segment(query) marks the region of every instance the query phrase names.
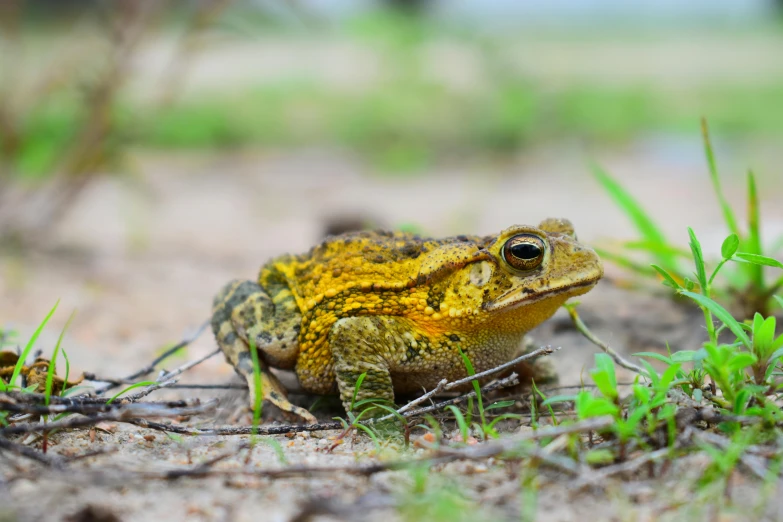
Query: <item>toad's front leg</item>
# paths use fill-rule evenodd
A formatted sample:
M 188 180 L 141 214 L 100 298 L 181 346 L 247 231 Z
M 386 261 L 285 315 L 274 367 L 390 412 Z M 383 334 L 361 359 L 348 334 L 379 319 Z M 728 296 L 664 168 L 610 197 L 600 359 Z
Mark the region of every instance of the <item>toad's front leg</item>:
M 214 300 L 211 325 L 217 342 L 229 362 L 247 383 L 250 391 L 250 405 L 253 409 L 256 404 L 256 387 L 252 357 L 250 349 L 251 341 L 259 353 L 259 367 L 261 375 L 261 389 L 262 397 L 282 410 L 299 416 L 309 423 L 316 424 L 317 420 L 310 412 L 289 402 L 284 387 L 269 369 L 269 363 L 285 368 L 291 366 L 298 352 L 297 334 L 300 322 L 299 316 L 274 303 L 263 287 L 254 282 L 237 280 L 227 284 Z
M 340 397 L 346 412 L 350 411 L 355 403 L 367 399 L 372 399 L 393 404 L 394 398 L 394 390 L 390 370 L 394 356 L 393 338 L 384 318 L 377 316 L 359 316 L 340 319 L 331 327 L 329 340 Z M 357 384 L 364 373 L 364 377 L 357 390 Z

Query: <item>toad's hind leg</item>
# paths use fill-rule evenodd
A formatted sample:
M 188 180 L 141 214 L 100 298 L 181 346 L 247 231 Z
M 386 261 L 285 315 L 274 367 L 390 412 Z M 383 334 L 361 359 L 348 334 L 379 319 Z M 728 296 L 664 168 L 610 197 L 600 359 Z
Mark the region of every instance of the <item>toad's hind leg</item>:
M 291 412 L 311 423 L 317 423 L 316 418 L 305 409 L 292 404 L 287 399 L 285 389 L 269 369 L 270 364 L 283 368 L 290 368 L 295 364 L 298 347 L 296 340 L 300 323 L 299 315 L 284 306 L 277 306 L 262 287 L 255 282 L 237 280 L 227 284 L 214 300 L 211 324 L 217 342 L 229 362 L 249 386 L 251 408 L 256 404 L 256 389 L 252 356 L 250 350 L 250 341 L 258 349 L 262 397 L 284 411 Z

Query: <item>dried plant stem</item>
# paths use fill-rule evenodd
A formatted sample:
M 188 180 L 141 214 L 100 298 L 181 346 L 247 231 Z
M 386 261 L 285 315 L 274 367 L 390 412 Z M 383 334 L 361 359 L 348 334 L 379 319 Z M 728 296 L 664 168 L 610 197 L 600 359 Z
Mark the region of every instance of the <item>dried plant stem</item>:
M 647 378 L 647 372 L 639 366 L 625 359 L 613 349 L 593 334 L 584 323 L 579 316 L 574 306 L 565 306 L 572 320 L 574 325 L 579 332 L 608 355 L 620 366 L 643 376 Z

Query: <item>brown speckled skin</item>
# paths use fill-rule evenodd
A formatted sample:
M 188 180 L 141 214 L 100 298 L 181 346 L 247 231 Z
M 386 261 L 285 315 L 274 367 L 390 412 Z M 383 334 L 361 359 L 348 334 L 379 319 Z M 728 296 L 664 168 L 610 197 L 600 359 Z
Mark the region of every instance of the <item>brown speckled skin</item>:
M 215 299 L 212 324 L 219 345 L 238 372 L 252 382 L 249 341 L 259 349 L 265 378 L 264 398 L 313 422 L 307 411 L 289 404 L 282 389 L 266 368 L 270 366 L 295 370 L 303 389 L 320 394 L 338 392 L 348 409 L 358 376 L 367 373 L 356 400 L 370 397 L 393 400 L 395 393 L 417 392 L 432 387 L 443 378 L 456 379 L 467 375 L 458 350 L 467 354 L 478 372 L 508 361 L 518 352 L 524 334 L 551 316 L 568 298 L 588 292 L 603 275 L 602 263 L 593 250 L 577 242 L 570 222 L 552 218 L 536 226 L 513 226 L 493 237 L 459 236 L 442 239 L 424 239 L 407 233 L 363 232 L 331 237 L 302 256 L 284 255 L 263 265 L 258 282 L 233 281 Z M 515 270 L 504 256 L 503 245 L 521 234 L 531 236 L 544 248 L 539 264 L 530 270 Z

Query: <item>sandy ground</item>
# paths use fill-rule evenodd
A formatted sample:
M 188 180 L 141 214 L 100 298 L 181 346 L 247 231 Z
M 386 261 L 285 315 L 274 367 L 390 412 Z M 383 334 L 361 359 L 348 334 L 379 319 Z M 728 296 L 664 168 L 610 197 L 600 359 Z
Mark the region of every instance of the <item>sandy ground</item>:
M 566 216 L 574 221 L 581 239 L 593 243 L 607 237 L 631 237 L 630 227 L 586 173 L 582 151 L 564 146 L 565 153 L 547 149 L 503 165 L 451 165 L 417 177 L 380 176 L 339 152 L 314 150 L 297 154 L 193 155 L 171 158 L 139 153 L 135 159 L 139 176 L 133 179 L 105 179 L 91 187 L 53 232 L 46 250 L 21 256 L 5 252 L 0 259 L 0 316 L 4 325 L 16 327 L 24 341 L 58 298 L 61 307 L 42 336 L 38 347 L 49 352 L 71 309 L 79 311 L 64 341 L 74 368 L 111 376 L 122 376 L 150 361 L 160 349 L 207 319 L 213 293 L 232 277 L 252 277 L 265 259 L 280 252 L 305 250 L 320 237 L 328 220 L 341 216 L 368 216 L 388 226 L 414 223 L 429 234 L 492 233 L 514 223 L 536 223 L 545 216 Z M 35 474 L 0 485 L 0 520 L 58 520 L 77 512 L 76 520 L 113 520 L 89 517 L 85 507 L 105 508 L 119 520 L 291 520 L 305 504 L 336 507 L 339 519 L 400 519 L 409 514 L 412 484 L 410 471 L 385 472 L 367 477 L 342 474 L 272 480 L 229 475 L 173 481 L 147 480 L 127 476 L 116 469 L 165 470 L 231 451 L 244 437 L 187 438 L 181 441 L 132 427 L 109 425 L 91 441 L 85 431 L 54 436 L 52 452 L 66 454 L 102 448 L 116 448 L 116 453 L 90 459 L 68 475 Z M 685 245 L 685 225 L 694 226 L 709 251 L 716 251 L 724 234 L 696 142 L 682 154 L 660 154 L 661 145 L 653 142 L 599 155 L 607 166 L 645 203 L 669 235 Z M 582 300 L 582 316 L 601 337 L 626 353 L 662 349 L 665 340 L 675 348 L 695 348 L 702 333 L 688 308 L 675 307 L 666 299 L 619 289 L 612 285 L 622 274 L 609 266 L 607 280 Z M 569 491 L 563 477 L 544 472 L 539 478 L 546 486 L 538 499 L 538 520 L 582 520 L 586 509 L 602 520 L 677 519 L 687 513 L 685 494 L 674 484 L 645 481 L 612 484 L 607 495 L 590 496 Z M 488 462 L 460 463 L 438 467 L 428 486 L 434 491 L 455 490 L 488 519 L 518 519 L 522 503 L 519 478 L 505 467 Z M 414 455 L 422 450 L 403 450 L 390 441 L 379 454 L 363 436 L 325 452 L 334 431 L 309 435 L 275 436 L 290 464 L 337 465 Z M 563 347 L 553 359 L 564 384 L 577 384 L 596 351 L 570 328 L 568 319 L 559 314 L 534 333 L 541 342 Z M 761 176 L 765 233 L 769 239 L 783 231 L 783 208 L 773 204 L 783 193 L 779 172 Z M 233 379 L 233 370 L 217 356 L 189 372 L 182 382 L 223 383 Z M 250 463 L 265 469 L 282 465 L 271 447 L 262 443 L 253 450 Z M 206 393 L 198 396 L 223 398 L 218 423 L 243 400 L 240 393 Z M 206 333 L 189 347 L 186 358 L 196 358 L 214 349 L 212 337 Z M 727 192 L 735 203 L 742 202 L 742 178 L 728 177 Z M 780 164 L 779 150 L 755 149 L 764 164 Z M 743 160 L 746 150 L 733 150 L 724 172 Z M 744 520 L 748 512 L 727 509 L 724 520 Z M 227 459 L 219 469 L 243 466 L 243 456 Z M 195 393 L 171 391 L 166 396 L 191 396 Z M 694 520 L 706 514 L 694 507 Z M 690 471 L 703 468 L 691 462 Z

